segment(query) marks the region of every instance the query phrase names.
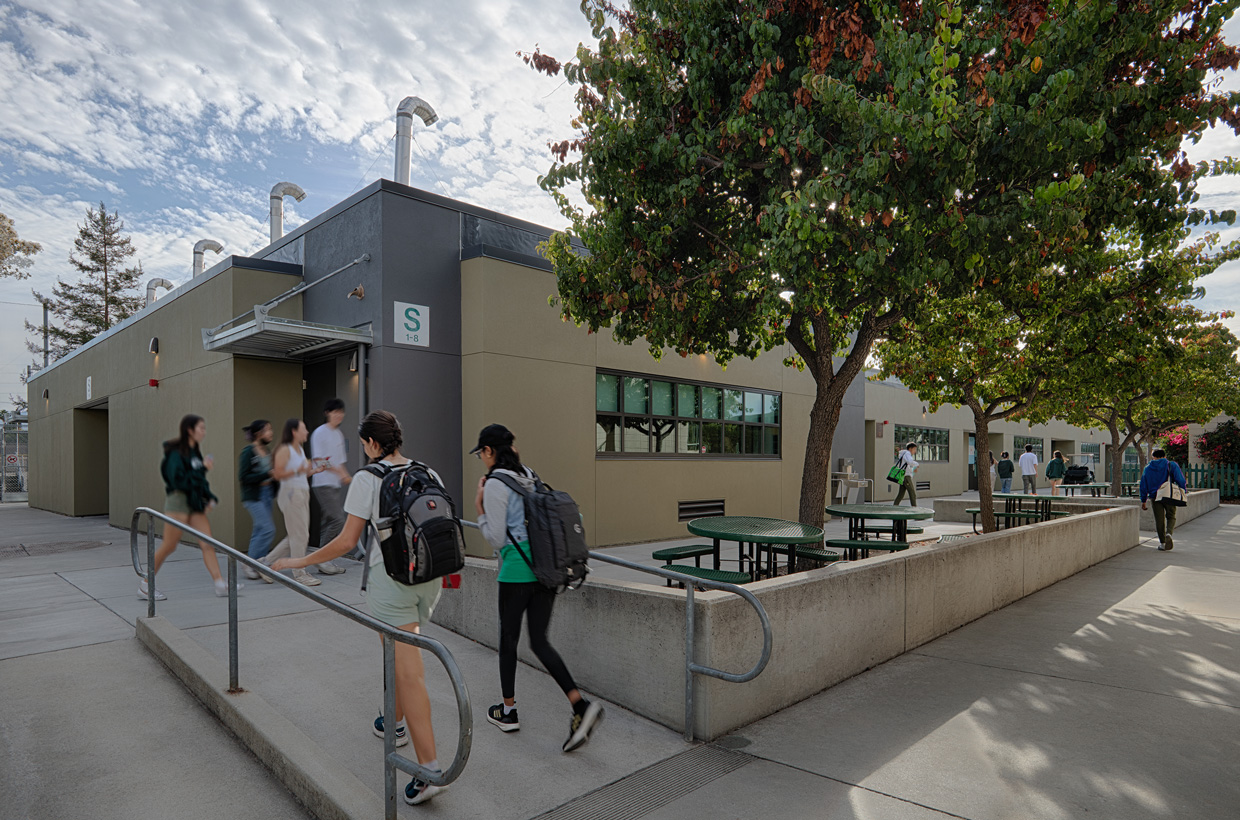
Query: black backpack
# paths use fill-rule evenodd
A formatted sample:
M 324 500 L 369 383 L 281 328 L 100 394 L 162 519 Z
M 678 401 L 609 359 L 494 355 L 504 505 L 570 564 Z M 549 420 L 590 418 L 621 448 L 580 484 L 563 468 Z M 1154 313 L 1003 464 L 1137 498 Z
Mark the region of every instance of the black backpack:
M 399 583 L 411 586 L 459 571 L 464 565 L 464 541 L 460 523 L 456 516 L 454 505 L 445 488 L 436 480 L 426 465 L 413 461 L 395 468 L 384 464 L 369 464 L 362 469 L 380 478 L 380 519 L 375 530 L 375 540 L 379 543 L 386 573 Z M 363 581 L 364 590 L 370 563 L 368 555 Z
M 588 572 L 588 549 L 578 506 L 568 493 L 555 490 L 533 474 L 535 485 L 532 490 L 526 490 L 514 477 L 500 473 L 492 473 L 489 477 L 500 481 L 523 499 L 527 531 L 531 555 L 527 555 L 508 532 L 509 539 L 516 550 L 530 567 L 538 581 L 546 587 L 559 590 L 578 587 L 583 583 Z

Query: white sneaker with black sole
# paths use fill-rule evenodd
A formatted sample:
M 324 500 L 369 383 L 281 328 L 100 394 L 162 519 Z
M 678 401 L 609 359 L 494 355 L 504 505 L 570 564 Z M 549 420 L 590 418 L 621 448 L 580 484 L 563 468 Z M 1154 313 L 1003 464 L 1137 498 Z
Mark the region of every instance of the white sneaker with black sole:
M 332 561 L 329 561 L 318 565 L 318 572 L 323 575 L 336 575 L 345 573 L 346 569 L 343 567 L 339 566 Z
M 138 596 L 139 600 L 148 600 L 148 588 L 146 580 L 140 581 L 140 586 Z M 156 588 L 154 592 L 154 599 L 157 601 L 163 601 L 167 599 L 166 595 L 161 591 Z
M 397 724 L 395 731 L 395 746 L 399 747 L 406 745 L 409 741 L 406 723 L 403 721 Z M 385 734 L 384 729 L 384 719 L 381 714 L 373 723 L 372 731 L 378 738 L 383 739 Z

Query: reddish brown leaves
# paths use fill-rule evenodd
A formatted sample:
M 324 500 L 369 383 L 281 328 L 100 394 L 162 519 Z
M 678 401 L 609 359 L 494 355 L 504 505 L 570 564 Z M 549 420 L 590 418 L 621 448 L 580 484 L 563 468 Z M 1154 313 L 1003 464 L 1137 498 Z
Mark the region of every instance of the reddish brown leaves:
M 752 110 L 752 104 L 754 97 L 762 91 L 765 86 L 767 80 L 773 75 L 773 70 L 769 62 L 764 61 L 762 65 L 752 80 L 748 88 L 741 99 L 740 105 L 743 110 L 748 111 Z
M 550 76 L 557 76 L 561 70 L 562 65 L 559 61 L 549 55 L 541 53 L 536 45 L 534 53 L 529 53 L 518 51 L 517 54 L 526 64 L 532 66 L 535 70 Z

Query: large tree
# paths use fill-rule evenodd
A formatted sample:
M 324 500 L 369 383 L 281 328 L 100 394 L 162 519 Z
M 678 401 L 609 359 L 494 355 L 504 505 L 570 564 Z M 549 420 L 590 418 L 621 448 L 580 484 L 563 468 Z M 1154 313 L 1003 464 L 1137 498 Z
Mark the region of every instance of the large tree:
M 60 322 L 48 327 L 50 356 L 57 360 L 140 310 L 143 302 L 138 289 L 143 273 L 141 265 L 131 266 L 126 263 L 135 253 L 130 238 L 124 234 L 125 225 L 117 212 L 109 212 L 101 201 L 99 210 L 89 207 L 68 261 L 81 275 L 75 283 L 57 279 L 50 297 L 34 291 L 35 299 L 47 305 L 51 314 Z M 41 353 L 43 328 L 26 321 L 26 330 L 36 337 L 26 343 L 31 353 Z
M 1001 2 L 887 2 L 634 0 L 629 11 L 591 0 L 582 4 L 599 42 L 562 67 L 578 89 L 577 138 L 552 146 L 558 161 L 542 180 L 572 224 L 569 233 L 551 238 L 546 251 L 557 273 L 562 313 L 594 330 L 607 326 L 624 343 L 644 338 L 653 352 L 711 353 L 722 363 L 790 343 L 815 382 L 798 517 L 817 524 L 823 520 L 830 449 L 846 388 L 862 370 L 873 344 L 906 317 L 916 318 L 922 298 L 961 299 L 987 279 L 1025 277 L 1100 242 L 1105 228 L 1132 225 L 1139 233 L 1164 231 L 1175 219 L 1172 206 L 1193 196 L 1194 175 L 1179 153 L 1182 137 L 1195 138 L 1216 117 L 1240 125 L 1240 95 L 1206 90 L 1207 72 L 1236 67 L 1238 53 L 1221 41 L 1221 28 L 1236 2 L 1153 0 L 1147 3 Z M 558 74 L 561 63 L 538 52 L 525 58 L 540 70 Z M 590 253 L 575 251 L 571 236 L 579 237 Z M 1172 180 L 1162 172 L 1173 163 L 1181 174 Z M 579 187 L 586 207 L 576 207 L 572 194 Z
M 4 214 L 0 212 L 0 277 L 10 277 L 18 279 L 26 279 L 30 275 L 28 270 L 33 262 L 32 257 L 42 249 L 38 243 L 21 239 L 18 235 L 12 220 Z

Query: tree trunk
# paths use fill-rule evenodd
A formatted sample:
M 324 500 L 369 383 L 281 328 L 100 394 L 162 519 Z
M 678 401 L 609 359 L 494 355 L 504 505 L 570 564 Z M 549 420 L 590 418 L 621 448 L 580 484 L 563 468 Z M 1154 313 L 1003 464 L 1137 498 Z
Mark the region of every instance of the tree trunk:
M 973 408 L 975 424 L 975 468 L 977 472 L 977 482 L 980 501 L 981 517 L 983 532 L 989 533 L 997 530 L 997 526 L 994 511 L 993 487 L 990 474 L 989 437 L 989 419 L 981 407 Z
M 830 458 L 833 439 L 841 414 L 843 398 L 848 386 L 847 382 L 837 377 L 824 384 L 818 383 L 814 405 L 811 411 L 804 461 L 798 516 L 801 523 L 822 527 L 825 519 L 826 498 L 830 482 Z
M 1135 433 L 1129 433 L 1121 439 L 1118 427 L 1115 423 L 1108 424 L 1112 442 L 1111 451 L 1111 461 L 1112 473 L 1110 490 L 1112 495 L 1117 496 L 1122 495 L 1123 468 L 1123 453 L 1135 438 Z

